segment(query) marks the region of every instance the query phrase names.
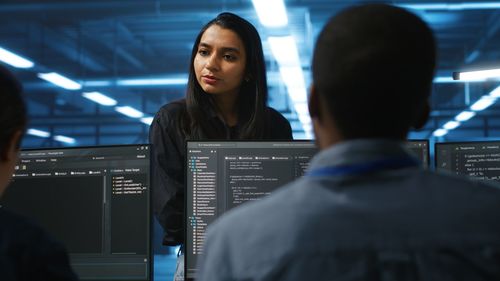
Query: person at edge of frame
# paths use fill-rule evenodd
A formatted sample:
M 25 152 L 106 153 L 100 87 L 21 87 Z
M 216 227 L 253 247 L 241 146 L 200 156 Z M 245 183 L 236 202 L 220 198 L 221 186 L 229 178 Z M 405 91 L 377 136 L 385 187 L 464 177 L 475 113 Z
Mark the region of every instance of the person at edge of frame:
M 0 280 L 5 281 L 71 281 L 79 280 L 70 265 L 67 251 L 63 245 L 30 219 L 10 211 L 0 205 Z M 26 129 L 27 119 L 26 105 L 22 96 L 22 87 L 18 80 L 7 69 L 0 65 L 0 196 L 5 192 L 13 176 L 17 162 L 21 141 Z

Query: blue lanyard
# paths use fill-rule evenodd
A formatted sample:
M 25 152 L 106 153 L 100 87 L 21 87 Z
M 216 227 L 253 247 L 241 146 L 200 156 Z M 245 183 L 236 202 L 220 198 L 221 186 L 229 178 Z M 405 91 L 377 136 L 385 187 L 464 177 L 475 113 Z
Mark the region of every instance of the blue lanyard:
M 316 169 L 310 171 L 306 173 L 306 176 L 320 177 L 331 176 L 343 176 L 370 173 L 384 170 L 405 168 L 409 167 L 418 166 L 419 162 L 415 159 L 411 157 L 399 157 L 397 158 L 388 158 L 382 159 L 360 164 L 340 166 L 329 166 Z

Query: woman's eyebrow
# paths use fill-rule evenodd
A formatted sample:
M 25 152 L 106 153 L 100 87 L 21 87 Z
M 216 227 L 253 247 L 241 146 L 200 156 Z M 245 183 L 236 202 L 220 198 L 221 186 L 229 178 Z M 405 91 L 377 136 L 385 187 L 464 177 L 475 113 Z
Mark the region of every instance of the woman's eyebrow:
M 220 48 L 222 52 L 233 52 L 239 54 L 241 53 L 239 48 L 235 47 L 222 47 Z M 198 47 L 211 48 L 213 47 L 209 44 L 204 42 L 200 42 Z
M 208 43 L 200 42 L 199 45 L 199 47 L 211 48 L 211 47 Z
M 239 54 L 240 52 L 241 51 L 237 48 L 233 47 L 223 47 L 220 49 L 224 52 L 233 52 Z

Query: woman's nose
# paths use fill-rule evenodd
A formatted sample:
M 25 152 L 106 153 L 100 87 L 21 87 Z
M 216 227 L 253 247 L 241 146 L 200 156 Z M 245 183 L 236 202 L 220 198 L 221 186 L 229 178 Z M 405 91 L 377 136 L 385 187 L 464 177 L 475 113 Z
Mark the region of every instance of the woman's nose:
M 219 64 L 216 56 L 215 55 L 211 55 L 207 60 L 205 67 L 210 70 L 212 71 L 220 69 L 219 68 Z

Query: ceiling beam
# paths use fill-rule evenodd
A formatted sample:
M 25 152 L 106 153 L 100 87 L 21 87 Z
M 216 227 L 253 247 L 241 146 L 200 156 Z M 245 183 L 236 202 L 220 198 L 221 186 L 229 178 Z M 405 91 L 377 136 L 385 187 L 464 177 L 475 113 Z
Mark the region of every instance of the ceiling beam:
M 497 11 L 492 15 L 488 21 L 487 27 L 482 33 L 479 40 L 466 56 L 465 59 L 465 64 L 469 64 L 476 60 L 481 54 L 481 51 L 487 44 L 498 32 L 500 28 L 500 11 Z

